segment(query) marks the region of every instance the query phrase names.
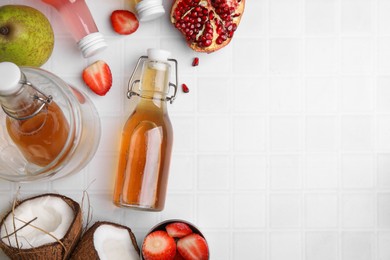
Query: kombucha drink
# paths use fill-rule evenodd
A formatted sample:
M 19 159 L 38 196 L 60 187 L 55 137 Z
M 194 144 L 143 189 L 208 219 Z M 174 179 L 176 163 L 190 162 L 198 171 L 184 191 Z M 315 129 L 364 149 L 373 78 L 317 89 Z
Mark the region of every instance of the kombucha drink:
M 57 10 L 68 27 L 74 38 L 78 41 L 87 35 L 98 31 L 97 27 L 93 19 L 89 9 L 84 0 L 41 0 L 44 2 L 52 6 L 57 9 Z
M 31 163 L 44 167 L 53 161 L 60 153 L 64 149 L 69 133 L 69 125 L 62 111 L 56 103 L 53 101 L 48 105 L 38 114 L 28 119 L 22 120 L 18 120 L 7 117 L 6 120 L 6 124 L 9 135 L 26 159 Z
M 134 111 L 130 116 L 123 129 L 116 182 L 114 190 L 114 203 L 119 206 L 124 206 L 131 207 L 143 210 L 159 211 L 164 208 L 169 169 L 173 137 L 173 133 L 172 126 L 167 111 L 166 93 L 168 86 L 168 81 L 169 69 L 163 70 L 152 68 L 146 65 L 144 71 L 144 75 L 141 81 L 141 98 Z
M 84 57 L 87 58 L 96 54 L 105 49 L 107 45 L 102 34 L 99 32 L 91 13 L 85 1 L 86 0 L 42 0 L 43 2 L 52 6 L 58 11 L 64 23 L 72 34 L 76 42 Z

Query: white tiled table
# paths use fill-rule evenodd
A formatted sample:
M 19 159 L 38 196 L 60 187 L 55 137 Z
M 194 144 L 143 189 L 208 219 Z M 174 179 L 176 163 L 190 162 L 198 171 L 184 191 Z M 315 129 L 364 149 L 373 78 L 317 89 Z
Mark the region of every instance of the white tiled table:
M 56 43 L 53 55 L 44 67 L 83 90 L 88 91 L 80 79 L 80 73 L 85 66 L 98 58 L 110 63 L 114 78 L 114 86 L 104 98 L 88 92 L 98 109 L 102 122 L 102 136 L 98 152 L 93 161 L 78 175 L 53 182 L 21 185 L 21 195 L 49 192 L 59 192 L 80 201 L 84 189 L 88 188 L 93 209 L 93 220 L 108 220 L 127 225 L 133 229 L 140 244 L 148 228 L 167 218 L 181 218 L 193 222 L 203 230 L 209 242 L 213 260 L 243 259 L 292 260 L 390 260 L 390 0 L 247 0 L 247 7 L 241 24 L 231 44 L 215 54 L 197 54 L 186 47 L 181 37 L 168 21 L 168 16 L 155 22 L 143 23 L 135 34 L 127 37 L 114 34 L 107 19 L 113 10 L 127 8 L 129 3 L 124 0 L 89 0 L 88 4 L 102 33 L 106 36 L 109 46 L 105 53 L 87 60 L 83 59 L 74 42 L 56 13 L 36 0 L 0 0 L 1 4 L 22 3 L 36 7 L 48 15 L 56 33 Z M 128 114 L 129 103 L 125 97 L 126 84 L 137 60 L 151 46 L 170 50 L 180 64 L 180 80 L 189 86 L 190 94 L 179 92 L 177 100 L 169 109 L 175 132 L 175 139 L 166 209 L 160 213 L 149 213 L 117 208 L 111 202 L 112 184 L 117 162 L 119 137 L 123 123 Z M 19 185 L 0 181 L 0 208 L 3 212 L 8 207 Z M 200 57 L 200 65 L 192 68 L 191 63 L 195 56 Z M 170 9 L 171 0 L 164 4 Z

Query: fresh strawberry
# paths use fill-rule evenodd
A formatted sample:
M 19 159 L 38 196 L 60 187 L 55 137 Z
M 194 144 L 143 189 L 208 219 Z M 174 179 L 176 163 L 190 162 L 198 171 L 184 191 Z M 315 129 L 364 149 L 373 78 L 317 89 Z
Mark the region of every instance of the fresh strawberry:
M 177 249 L 178 251 L 185 260 L 205 260 L 209 259 L 209 252 L 206 240 L 201 236 L 198 234 L 194 233 L 189 235 L 178 240 L 177 245 Z
M 92 91 L 101 96 L 104 96 L 110 89 L 112 85 L 112 76 L 111 71 L 108 65 L 103 61 L 99 60 L 85 68 L 82 74 L 82 77 L 86 85 L 90 87 Z
M 173 238 L 169 236 L 167 232 L 160 230 L 151 233 L 146 237 L 144 241 L 142 246 L 142 250 L 143 256 L 145 260 L 173 260 L 175 256 L 176 252 L 176 244 Z
M 125 10 L 117 10 L 112 12 L 110 19 L 111 19 L 111 24 L 115 32 L 119 34 L 127 35 L 131 34 L 137 30 L 139 26 L 139 22 L 135 14 L 129 11 Z
M 184 256 L 180 256 L 182 255 L 177 251 L 175 256 L 173 260 L 186 260 L 182 257 Z
M 176 238 L 181 238 L 188 235 L 192 233 L 192 231 L 190 227 L 186 224 L 182 222 L 175 222 L 168 224 L 165 228 L 169 236 Z

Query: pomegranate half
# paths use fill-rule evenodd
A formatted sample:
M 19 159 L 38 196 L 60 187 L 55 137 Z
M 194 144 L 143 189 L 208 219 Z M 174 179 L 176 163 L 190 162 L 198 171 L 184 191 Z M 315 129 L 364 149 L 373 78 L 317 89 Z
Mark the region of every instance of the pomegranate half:
M 245 0 L 174 0 L 171 11 L 171 21 L 174 25 L 184 36 L 190 48 L 198 52 L 205 52 L 210 53 L 219 50 L 228 44 L 231 40 L 240 22 L 244 10 Z

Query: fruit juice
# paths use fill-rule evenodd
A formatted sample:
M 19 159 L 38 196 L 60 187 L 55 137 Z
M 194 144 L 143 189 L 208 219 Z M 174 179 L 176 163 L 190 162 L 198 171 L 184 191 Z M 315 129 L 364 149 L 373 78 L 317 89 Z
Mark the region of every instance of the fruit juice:
M 93 19 L 89 9 L 84 0 L 41 0 L 44 2 L 55 7 L 62 17 L 62 18 L 69 28 L 75 39 L 79 41 L 87 35 L 98 31 L 97 27 Z
M 141 209 L 158 211 L 164 208 L 167 183 L 172 146 L 173 133 L 171 123 L 168 115 L 165 101 L 168 71 L 146 68 L 142 82 L 141 94 L 147 98 L 141 98 L 137 106 L 125 125 L 123 130 L 121 143 L 120 156 L 114 193 L 114 203 L 119 206 L 127 206 Z
M 37 115 L 25 120 L 18 120 L 7 117 L 6 124 L 9 135 L 13 141 L 17 146 L 25 158 L 31 163 L 44 167 L 53 161 L 63 149 L 67 140 L 69 132 L 69 125 L 62 111 L 54 101 L 53 101 L 48 105 Z

